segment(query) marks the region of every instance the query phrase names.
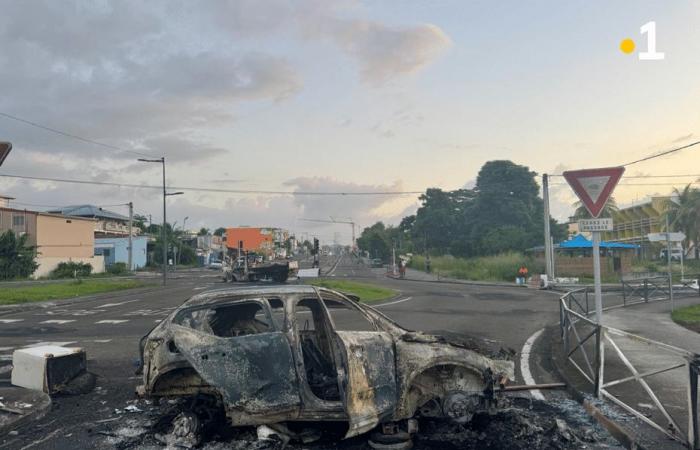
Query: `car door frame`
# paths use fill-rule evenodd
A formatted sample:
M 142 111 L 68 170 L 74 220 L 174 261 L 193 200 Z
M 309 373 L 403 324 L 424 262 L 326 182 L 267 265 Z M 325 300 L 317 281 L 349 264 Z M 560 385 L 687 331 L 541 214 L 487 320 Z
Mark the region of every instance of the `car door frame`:
M 396 351 L 392 335 L 381 328 L 373 318 L 351 301 L 334 292 L 316 291 L 327 314 L 334 338 L 334 352 L 337 367 L 343 367 L 339 372 L 339 385 L 344 408 L 348 418 L 349 427 L 345 437 L 349 438 L 370 430 L 393 414 L 398 402 L 398 383 L 396 379 Z M 336 325 L 323 297 L 327 292 L 329 301 L 336 301 L 357 312 L 375 327 L 375 331 L 342 331 L 336 329 Z M 366 354 L 367 346 L 370 346 L 371 355 Z
M 179 311 L 171 323 L 173 340 L 179 351 L 205 381 L 218 391 L 224 400 L 227 410 L 233 410 L 242 422 L 256 423 L 256 419 L 268 416 L 281 417 L 290 420 L 297 418 L 301 409 L 302 400 L 299 391 L 299 379 L 294 362 L 294 353 L 285 330 L 279 328 L 272 315 L 270 304 L 264 296 L 258 297 L 238 298 L 211 304 L 199 305 Z M 254 302 L 262 307 L 270 327 L 270 331 L 241 336 L 229 337 L 218 336 L 208 331 L 196 329 L 176 322 L 177 316 L 193 311 L 211 309 Z M 267 376 L 255 379 L 251 384 L 229 382 L 237 375 L 224 369 L 237 359 L 243 359 L 247 364 L 248 371 Z M 268 351 L 272 345 L 273 352 L 286 356 L 286 361 L 280 358 L 271 358 Z M 266 391 L 269 398 L 261 401 L 259 397 L 261 391 Z M 250 358 L 245 355 L 266 355 L 261 358 Z M 246 392 L 240 389 L 243 387 L 251 387 Z M 217 363 L 221 363 L 221 369 L 217 369 Z M 238 387 L 238 392 L 231 390 Z

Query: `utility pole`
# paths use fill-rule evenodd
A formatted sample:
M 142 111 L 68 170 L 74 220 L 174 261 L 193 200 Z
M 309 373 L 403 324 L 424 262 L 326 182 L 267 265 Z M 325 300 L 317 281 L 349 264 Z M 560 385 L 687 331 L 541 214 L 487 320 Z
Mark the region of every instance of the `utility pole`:
M 158 159 L 146 159 L 140 158 L 137 160 L 141 162 L 158 163 L 162 163 L 163 203 L 163 220 L 161 230 L 162 247 L 163 247 L 162 253 L 163 261 L 163 271 L 162 276 L 163 286 L 166 286 L 167 274 L 167 254 L 168 250 L 166 224 L 167 226 L 166 207 L 166 200 L 168 196 L 179 195 L 184 194 L 181 192 L 167 193 L 166 188 L 165 158 L 165 157 L 162 157 Z
M 668 273 L 669 293 L 671 304 L 671 311 L 674 312 L 674 298 L 673 294 L 672 273 L 671 260 L 672 262 L 671 253 L 671 237 L 670 232 L 669 217 L 667 212 L 665 219 L 666 236 L 667 248 L 667 267 Z
M 553 270 L 553 257 L 550 224 L 549 199 L 548 184 L 548 175 L 543 173 L 543 189 L 544 223 L 544 234 L 545 256 L 545 263 L 547 279 L 548 284 L 552 282 L 554 277 Z
M 128 202 L 129 212 L 128 235 L 128 270 L 131 271 L 133 270 L 133 241 L 132 237 L 133 215 L 133 202 Z

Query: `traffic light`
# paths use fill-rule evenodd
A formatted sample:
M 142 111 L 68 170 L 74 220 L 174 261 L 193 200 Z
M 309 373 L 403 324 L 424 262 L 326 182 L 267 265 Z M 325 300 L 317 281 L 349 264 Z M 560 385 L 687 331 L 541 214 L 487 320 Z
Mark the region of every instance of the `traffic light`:
M 314 238 L 313 249 L 313 253 L 314 255 L 318 255 L 319 253 L 319 240 L 316 238 Z

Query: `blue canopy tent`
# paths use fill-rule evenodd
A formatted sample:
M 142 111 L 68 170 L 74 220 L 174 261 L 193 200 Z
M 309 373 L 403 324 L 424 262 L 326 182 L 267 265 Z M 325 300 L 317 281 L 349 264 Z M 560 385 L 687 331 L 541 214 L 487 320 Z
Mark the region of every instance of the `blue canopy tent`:
M 557 246 L 557 248 L 564 249 L 592 249 L 593 245 L 591 241 L 585 238 L 583 235 L 579 234 L 569 240 L 561 242 Z M 613 242 L 600 241 L 600 249 L 636 249 L 640 247 L 638 245 Z

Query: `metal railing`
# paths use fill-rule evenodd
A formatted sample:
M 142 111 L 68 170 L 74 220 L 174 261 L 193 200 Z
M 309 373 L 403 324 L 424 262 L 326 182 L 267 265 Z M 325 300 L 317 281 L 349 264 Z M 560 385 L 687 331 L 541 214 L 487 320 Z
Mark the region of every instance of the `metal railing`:
M 682 442 L 691 449 L 700 449 L 698 422 L 698 376 L 700 372 L 700 355 L 689 351 L 597 323 L 589 318 L 589 296 L 592 302 L 593 295 L 589 295 L 588 288 L 582 288 L 567 293 L 560 298 L 560 330 L 567 362 L 591 385 L 593 394 L 599 398 L 606 398 L 669 437 Z M 685 410 L 688 426 L 684 429 L 669 411 L 669 407 L 677 409 L 677 405 L 665 404 L 650 385 L 648 377 L 678 370 L 684 370 L 687 389 L 687 401 Z M 625 339 L 633 340 L 636 344 L 649 346 L 672 361 L 650 370 L 640 371 L 623 351 L 618 343 Z M 636 387 L 646 393 L 659 413 L 655 416 L 642 412 L 622 399 L 623 395 L 612 393 L 611 388 L 636 382 Z M 619 361 L 615 369 L 617 375 L 606 374 L 606 366 L 613 364 L 615 355 Z M 606 352 L 610 348 L 612 356 L 606 363 Z M 628 374 L 620 375 L 620 362 Z
M 651 300 L 665 300 L 670 298 L 669 278 L 666 276 L 656 276 L 633 280 L 621 280 L 622 287 L 623 299 L 625 306 L 628 302 L 647 302 Z

